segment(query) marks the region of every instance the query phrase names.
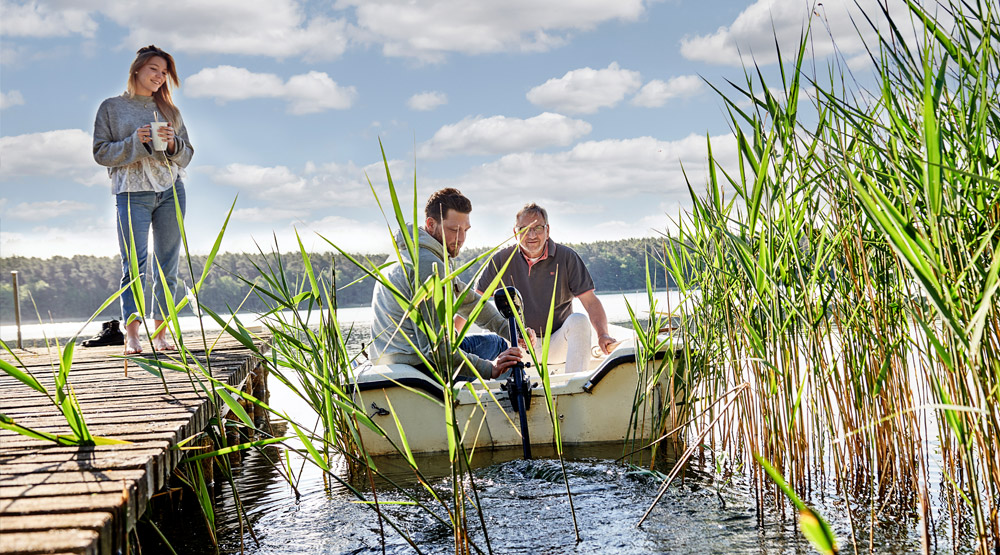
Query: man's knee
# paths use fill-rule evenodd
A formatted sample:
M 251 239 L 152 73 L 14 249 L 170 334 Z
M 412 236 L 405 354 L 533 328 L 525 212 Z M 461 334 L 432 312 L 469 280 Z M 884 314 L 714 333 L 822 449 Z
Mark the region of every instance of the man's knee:
M 590 325 L 589 318 L 583 313 L 574 312 L 567 317 L 563 324 L 567 338 L 579 339 L 584 338 L 589 342 L 590 332 Z
M 467 335 L 460 344 L 460 348 L 465 352 L 474 354 L 481 358 L 488 360 L 494 360 L 504 351 L 508 348 L 508 343 L 504 338 L 496 334 L 487 333 L 485 334 L 477 334 Z

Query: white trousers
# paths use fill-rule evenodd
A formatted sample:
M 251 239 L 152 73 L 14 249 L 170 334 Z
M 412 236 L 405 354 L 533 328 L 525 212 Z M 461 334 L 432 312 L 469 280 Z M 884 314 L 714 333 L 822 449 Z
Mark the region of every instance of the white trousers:
M 588 316 L 582 313 L 572 313 L 558 330 L 552 333 L 550 341 L 548 356 L 548 364 L 560 364 L 565 363 L 565 373 L 581 372 L 587 369 L 589 359 L 591 358 L 592 342 L 591 326 Z

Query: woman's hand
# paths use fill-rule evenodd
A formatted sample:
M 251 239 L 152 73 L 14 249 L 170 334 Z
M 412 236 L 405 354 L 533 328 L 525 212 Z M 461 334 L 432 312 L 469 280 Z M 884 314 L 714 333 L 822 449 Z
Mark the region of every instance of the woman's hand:
M 152 136 L 151 125 L 148 124 L 138 128 L 136 132 L 139 140 L 143 144 L 152 142 Z
M 167 125 L 159 128 L 158 133 L 159 137 L 167 143 L 167 151 L 172 153 L 176 150 L 175 133 L 171 123 L 168 122 Z M 152 143 L 152 126 L 148 124 L 137 129 L 137 137 L 141 143 Z
M 176 147 L 174 130 L 171 123 L 168 122 L 167 126 L 159 128 L 159 136 L 167 143 L 167 152 L 174 152 Z

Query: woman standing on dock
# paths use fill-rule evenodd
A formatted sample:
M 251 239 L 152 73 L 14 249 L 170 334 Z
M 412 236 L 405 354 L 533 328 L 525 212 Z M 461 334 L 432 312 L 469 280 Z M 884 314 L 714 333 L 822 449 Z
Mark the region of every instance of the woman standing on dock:
M 104 100 L 97 113 L 94 130 L 93 150 L 95 161 L 108 168 L 117 207 L 117 233 L 122 265 L 122 287 L 132 282 L 130 251 L 134 248 L 140 283 L 145 279 L 149 231 L 153 233 L 153 299 L 156 327 L 160 326 L 169 313 L 163 287 L 169 287 L 174 299 L 180 299 L 178 267 L 181 238 L 178 214 L 182 217 L 185 212 L 184 169 L 193 157 L 193 149 L 179 111 L 172 101 L 169 85 L 180 86 L 173 57 L 153 45 L 139 49 L 131 65 L 125 94 Z M 121 296 L 122 321 L 126 323 L 125 354 L 141 353 L 140 328 L 144 315 L 139 313 L 133 292 L 130 287 Z M 166 329 L 152 337 L 153 350 L 169 350 L 176 347 L 166 338 Z M 160 277 L 161 268 L 165 278 Z

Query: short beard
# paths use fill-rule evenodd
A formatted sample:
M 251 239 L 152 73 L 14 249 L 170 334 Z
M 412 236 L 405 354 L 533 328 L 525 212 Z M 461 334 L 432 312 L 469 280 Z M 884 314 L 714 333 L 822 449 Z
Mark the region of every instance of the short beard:
M 434 233 L 428 232 L 432 237 L 440 243 L 451 258 L 457 258 L 460 252 L 460 247 L 457 252 L 453 253 L 449 245 L 446 244 L 442 226 L 438 226 Z

